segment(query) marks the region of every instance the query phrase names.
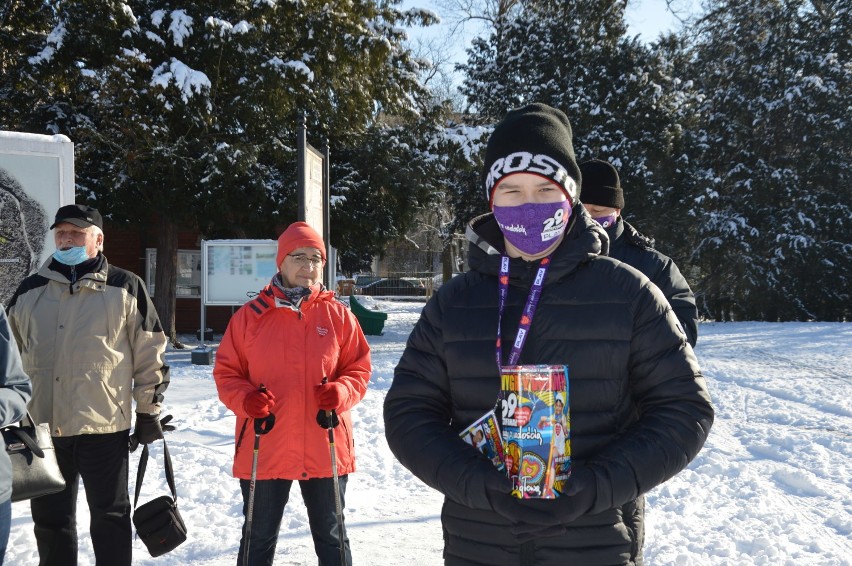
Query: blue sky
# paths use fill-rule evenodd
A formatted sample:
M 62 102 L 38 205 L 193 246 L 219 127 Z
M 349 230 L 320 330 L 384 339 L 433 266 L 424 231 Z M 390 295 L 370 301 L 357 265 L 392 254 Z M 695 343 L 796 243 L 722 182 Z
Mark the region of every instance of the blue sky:
M 677 29 L 680 25 L 678 19 L 667 9 L 665 0 L 629 0 L 626 15 L 629 30 L 631 34 L 637 33 L 646 41 L 654 41 L 660 33 Z M 688 15 L 700 11 L 700 0 L 672 0 L 671 5 L 680 17 L 685 19 Z
M 666 0 L 629 0 L 626 15 L 629 33 L 638 34 L 646 41 L 650 42 L 656 39 L 660 33 L 676 29 L 680 24 L 677 18 L 667 9 Z M 404 0 L 402 8 L 420 7 L 432 10 L 440 15 L 444 23 L 425 29 L 414 28 L 408 31 L 413 43 L 432 39 L 440 43 L 445 42 L 452 54 L 454 62 L 463 62 L 465 58 L 465 49 L 476 32 L 473 26 L 454 32 L 450 40 L 449 16 L 443 13 L 438 0 Z M 671 5 L 683 18 L 700 10 L 700 0 L 671 0 Z

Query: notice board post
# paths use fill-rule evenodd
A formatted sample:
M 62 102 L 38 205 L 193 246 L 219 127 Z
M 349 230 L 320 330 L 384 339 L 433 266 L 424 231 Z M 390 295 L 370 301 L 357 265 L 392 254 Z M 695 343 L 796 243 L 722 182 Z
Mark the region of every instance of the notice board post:
M 298 180 L 297 195 L 297 220 L 305 222 L 321 235 L 328 251 L 330 248 L 330 190 L 329 143 L 326 139 L 324 151 L 319 151 L 307 142 L 305 119 L 304 113 L 299 115 L 297 134 L 297 176 Z M 331 288 L 334 267 L 329 256 L 323 274 L 323 280 L 327 287 Z
M 330 242 L 330 149 L 329 140 L 326 138 L 323 154 L 324 159 L 323 176 L 323 230 L 322 234 L 328 253 L 328 260 L 324 268 L 324 282 L 329 289 L 334 289 L 333 283 L 336 275 L 336 254 L 332 248 Z

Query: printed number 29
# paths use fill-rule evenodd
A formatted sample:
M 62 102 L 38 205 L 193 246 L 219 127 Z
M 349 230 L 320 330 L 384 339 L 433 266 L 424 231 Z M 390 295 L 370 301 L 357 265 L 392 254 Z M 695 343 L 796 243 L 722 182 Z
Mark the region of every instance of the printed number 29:
M 544 231 L 551 230 L 559 226 L 563 223 L 564 212 L 562 209 L 558 209 L 554 215 L 554 216 L 544 221 Z
M 501 401 L 502 409 L 502 418 L 513 418 L 518 402 L 516 393 L 510 393 L 507 398 Z

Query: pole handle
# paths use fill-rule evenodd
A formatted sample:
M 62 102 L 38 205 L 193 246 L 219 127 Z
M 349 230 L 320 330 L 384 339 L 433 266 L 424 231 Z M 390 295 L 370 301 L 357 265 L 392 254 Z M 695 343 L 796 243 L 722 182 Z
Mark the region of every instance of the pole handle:
M 316 419 L 318 425 L 322 428 L 331 430 L 339 425 L 339 419 L 335 410 L 325 410 L 319 409 Z M 326 375 L 322 380 L 321 384 L 327 384 L 329 380 Z M 330 441 L 333 442 L 331 435 L 330 436 Z
M 254 419 L 254 428 L 256 436 L 264 435 L 270 432 L 275 424 L 275 417 L 274 413 L 270 413 L 268 416 L 258 419 Z M 261 384 L 259 387 L 259 392 L 265 393 L 268 391 L 265 385 Z

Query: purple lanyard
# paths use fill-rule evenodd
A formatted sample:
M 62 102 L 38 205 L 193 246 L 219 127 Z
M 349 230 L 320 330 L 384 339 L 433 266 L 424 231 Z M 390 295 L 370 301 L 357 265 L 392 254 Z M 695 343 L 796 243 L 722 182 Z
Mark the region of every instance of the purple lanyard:
M 527 301 L 521 316 L 517 335 L 508 359 L 508 365 L 517 365 L 521 351 L 525 343 L 538 302 L 540 298 L 544 280 L 550 264 L 550 255 L 541 260 L 536 276 L 531 287 Z M 507 299 L 509 283 L 509 256 L 501 255 L 500 271 L 498 279 L 499 288 L 499 305 L 496 347 L 496 359 L 498 368 L 503 367 L 502 360 L 502 342 L 501 329 L 502 317 Z

